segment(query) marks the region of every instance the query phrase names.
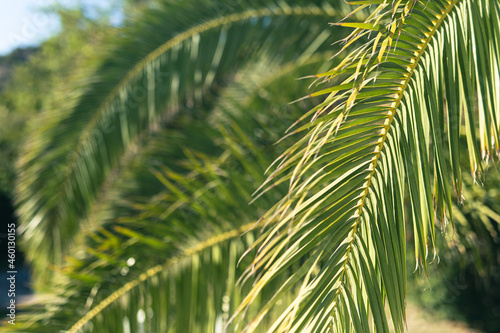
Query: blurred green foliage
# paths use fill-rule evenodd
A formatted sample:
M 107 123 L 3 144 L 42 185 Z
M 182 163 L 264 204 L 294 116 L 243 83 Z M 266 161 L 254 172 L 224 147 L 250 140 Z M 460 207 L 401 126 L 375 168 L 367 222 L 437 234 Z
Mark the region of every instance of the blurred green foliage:
M 98 66 L 106 40 L 110 39 L 118 32 L 119 28 L 113 27 L 110 22 L 109 13 L 103 13 L 98 17 L 91 18 L 87 16 L 82 8 L 72 9 L 58 7 L 52 9 L 60 18 L 62 32 L 49 39 L 37 47 L 15 50 L 10 55 L 0 58 L 0 190 L 11 198 L 15 176 L 15 160 L 32 126 L 37 127 L 36 115 L 59 104 L 64 102 L 64 94 L 56 93 L 64 91 L 69 81 L 77 80 L 80 67 Z
M 437 238 L 439 249 L 439 259 L 431 265 L 427 276 L 418 272 L 408 272 L 408 290 L 409 300 L 415 302 L 428 312 L 451 319 L 465 321 L 475 328 L 485 332 L 497 332 L 500 328 L 500 228 L 500 173 L 492 167 L 487 173 L 487 182 L 475 185 L 470 174 L 464 172 L 464 202 L 456 207 L 454 211 L 454 226 L 448 225 L 446 233 Z M 408 262 L 414 262 L 413 258 L 408 258 Z M 408 254 L 412 253 L 411 249 Z

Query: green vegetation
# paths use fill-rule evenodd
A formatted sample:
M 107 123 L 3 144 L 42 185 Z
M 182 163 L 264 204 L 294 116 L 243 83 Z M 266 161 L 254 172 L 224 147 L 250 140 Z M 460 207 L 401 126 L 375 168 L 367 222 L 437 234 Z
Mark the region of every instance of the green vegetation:
M 17 168 L 10 162 L 2 166 L 2 187 L 14 190 L 20 223 L 18 231 L 33 273 L 33 283 L 45 297 L 26 307 L 13 328 L 20 332 L 220 332 L 226 331 L 319 332 L 403 332 L 407 295 L 423 304 L 441 305 L 449 298 L 447 282 L 459 275 L 466 277 L 456 286 L 454 315 L 469 320 L 484 330 L 495 331 L 495 305 L 481 314 L 468 314 L 460 304 L 473 289 L 491 293 L 484 306 L 492 305 L 500 293 L 487 285 L 497 281 L 500 210 L 499 175 L 490 167 L 500 152 L 500 4 L 499 0 L 403 1 L 365 0 L 330 4 L 322 0 L 248 0 L 230 1 L 187 0 L 181 1 L 128 1 L 129 18 L 122 27 L 114 28 L 103 19 L 90 20 L 79 11 L 62 11 L 64 32 L 43 44 L 24 65 L 17 67 L 1 95 L 3 117 L 13 119 L 15 126 L 4 126 L 7 159 L 18 158 Z M 418 292 L 430 284 L 439 291 L 430 302 Z
M 91 70 L 99 61 L 106 38 L 112 39 L 114 35 L 113 28 L 102 20 L 94 21 L 84 16 L 82 10 L 69 10 L 59 9 L 63 33 L 51 38 L 38 48 L 20 49 L 5 57 L 0 60 L 1 89 L 0 102 L 0 162 L 0 188 L 7 196 L 12 196 L 16 171 L 14 165 L 22 146 L 30 132 L 40 124 L 37 115 L 43 111 L 52 109 L 63 103 L 68 93 L 67 81 L 75 81 L 81 72 L 77 70 L 83 66 Z M 16 67 L 16 63 L 25 63 Z

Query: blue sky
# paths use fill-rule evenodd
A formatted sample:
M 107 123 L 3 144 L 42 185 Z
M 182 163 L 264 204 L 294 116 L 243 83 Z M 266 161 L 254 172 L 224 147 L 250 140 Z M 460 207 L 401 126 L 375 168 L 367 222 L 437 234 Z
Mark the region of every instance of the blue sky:
M 43 8 L 48 6 L 57 5 L 68 7 L 74 6 L 80 3 L 88 10 L 98 7 L 103 8 L 108 8 L 115 1 L 111 0 L 10 0 L 2 0 L 0 3 L 0 55 L 7 54 L 17 47 L 23 46 L 36 45 L 59 31 L 59 22 L 57 16 L 48 14 Z

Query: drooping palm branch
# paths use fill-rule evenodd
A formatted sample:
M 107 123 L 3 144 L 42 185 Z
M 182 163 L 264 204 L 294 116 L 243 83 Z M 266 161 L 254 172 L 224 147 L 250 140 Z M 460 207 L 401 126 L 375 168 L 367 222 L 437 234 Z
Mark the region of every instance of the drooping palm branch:
M 49 112 L 38 133 L 33 134 L 19 165 L 21 171 L 17 185 L 18 211 L 22 222 L 19 229 L 38 282 L 42 284 L 50 278 L 50 274 L 41 274 L 48 267 L 58 267 L 63 263 L 64 255 L 74 255 L 87 234 L 96 228 L 107 218 L 113 217 L 114 211 L 105 203 L 125 195 L 115 187 L 116 181 L 126 185 L 126 167 L 136 152 L 146 145 L 151 136 L 180 112 L 194 112 L 210 103 L 210 98 L 230 81 L 234 71 L 262 52 L 288 59 L 306 57 L 319 47 L 330 34 L 323 32 L 323 28 L 338 12 L 323 1 L 219 1 L 191 0 L 180 3 L 168 1 L 146 12 L 139 21 L 125 28 L 121 38 L 99 70 L 82 83 L 83 94 L 60 109 Z M 158 188 L 144 188 L 152 196 Z
M 301 267 L 261 311 L 247 329 L 252 332 L 278 301 L 280 293 L 300 287 L 298 295 L 269 331 L 306 332 L 363 332 L 367 331 L 388 332 L 391 317 L 394 331 L 400 332 L 404 330 L 406 277 L 405 248 L 405 215 L 411 221 L 414 231 L 417 263 L 426 271 L 427 259 L 437 257 L 434 247 L 435 226 L 452 219 L 451 183 L 460 199 L 462 195 L 459 136 L 461 129 L 466 136 L 472 175 L 477 181 L 483 177 L 487 162 L 499 155 L 500 105 L 500 51 L 499 2 L 495 0 L 464 1 L 400 1 L 369 0 L 350 2 L 358 6 L 354 12 L 370 7 L 371 15 L 362 23 L 343 21 L 337 24 L 355 29 L 345 41 L 344 49 L 351 50 L 334 69 L 317 76 L 325 81 L 337 80 L 341 82 L 312 95 L 327 95 L 326 100 L 308 113 L 311 121 L 293 131 L 306 133 L 299 141 L 282 154 L 264 186 L 288 180 L 289 193 L 264 216 L 264 223 L 271 225 L 252 247 L 259 251 L 245 276 L 260 274 L 252 290 L 241 304 L 240 311 L 252 303 L 266 285 L 293 263 Z M 405 211 L 404 204 L 405 192 L 409 195 L 410 209 Z
M 330 6 L 295 1 L 288 3 L 263 2 L 261 12 L 249 8 L 257 3 L 217 3 L 192 1 L 211 10 L 214 18 L 206 24 L 206 16 L 198 23 L 208 31 L 191 31 L 181 39 L 174 37 L 179 45 L 171 43 L 169 36 L 176 33 L 167 27 L 163 42 L 155 41 L 151 33 L 165 26 L 165 21 L 157 21 L 155 27 L 131 26 L 126 33 L 142 41 L 153 39 L 149 48 L 156 51 L 129 55 L 130 48 L 136 51 L 137 41 L 125 36 L 92 82 L 74 107 L 50 112 L 45 123 L 33 137 L 21 164 L 22 172 L 18 188 L 24 240 L 35 266 L 35 278 L 49 280 L 46 263 L 58 265 L 63 255 L 76 255 L 62 271 L 66 279 L 51 289 L 58 297 L 46 305 L 32 306 L 24 320 L 19 321 L 15 329 L 36 332 L 42 329 L 66 330 L 74 324 L 100 331 L 137 328 L 137 307 L 126 305 L 138 298 L 146 302 L 148 295 L 159 295 L 153 300 L 162 307 L 154 310 L 156 323 L 163 328 L 167 321 L 170 331 L 184 331 L 186 327 L 203 332 L 220 325 L 226 287 L 213 287 L 237 271 L 226 260 L 239 258 L 253 238 L 240 239 L 240 234 L 265 211 L 248 206 L 252 192 L 262 180 L 263 170 L 271 161 L 269 155 L 249 146 L 255 131 L 267 146 L 277 141 L 287 122 L 283 115 L 273 117 L 277 125 L 271 128 L 266 103 L 261 103 L 257 112 L 240 101 L 250 99 L 248 104 L 265 91 L 266 81 L 288 72 L 292 78 L 275 85 L 268 97 L 278 93 L 282 96 L 281 103 L 287 103 L 306 89 L 292 90 L 294 79 L 318 68 L 295 72 L 319 48 L 328 49 L 323 43 L 332 33 L 323 29 L 336 13 Z M 125 56 L 140 59 L 139 64 L 156 61 L 160 63 L 153 77 L 167 75 L 154 82 L 155 92 L 141 100 L 134 93 L 145 87 L 143 74 L 128 75 L 129 84 L 116 78 L 116 73 L 127 74 L 127 68 L 137 71 L 139 65 L 117 63 Z M 236 155 L 243 166 L 232 177 L 202 173 L 198 177 L 217 176 L 206 185 L 185 170 L 192 168 L 198 171 L 213 163 L 218 169 L 229 153 Z M 192 19 L 189 7 L 182 9 L 167 5 L 145 14 L 143 20 L 152 24 L 152 17 L 168 17 L 167 23 L 182 17 Z M 202 121 L 194 122 L 189 117 L 207 119 L 219 94 L 232 101 L 234 111 L 219 112 L 233 120 L 229 123 L 214 115 L 211 127 Z M 165 306 L 170 309 L 167 318 L 160 315 L 169 296 L 158 291 L 163 285 L 175 286 L 175 280 L 186 281 L 200 273 L 199 285 L 194 280 L 179 291 L 177 301 Z M 227 149 L 213 143 L 217 138 L 215 129 L 223 123 L 235 128 L 237 141 L 226 139 Z M 113 83 L 123 87 L 120 98 L 133 101 L 120 105 L 111 103 L 109 109 L 99 107 L 107 93 L 114 94 L 122 88 L 112 90 Z M 273 59 L 258 67 L 261 77 L 237 70 L 249 62 L 262 57 Z M 231 86 L 235 76 L 239 74 L 250 88 L 238 88 L 236 97 L 224 92 L 227 85 Z M 165 169 L 170 183 L 187 178 L 163 194 L 164 185 L 154 177 L 163 178 L 157 171 Z M 188 158 L 182 146 L 209 156 L 197 163 L 194 157 L 183 165 L 177 161 Z M 213 51 L 206 73 L 195 70 L 204 54 Z M 151 124 L 139 121 L 147 110 L 157 112 Z M 182 77 L 177 71 L 185 76 L 184 91 L 171 91 L 172 87 Z M 186 57 L 171 56 L 172 49 L 189 54 L 190 63 L 184 64 Z M 121 134 L 135 126 L 135 133 L 125 144 Z M 217 251 L 222 261 L 199 263 Z M 202 280 L 208 267 L 218 273 L 209 281 Z M 227 281 L 227 289 L 239 293 L 231 281 Z M 231 297 L 230 307 L 232 313 L 238 298 Z M 270 194 L 266 201 L 270 204 L 279 198 Z M 193 290 L 200 289 L 200 295 L 185 296 Z M 127 274 L 131 257 L 137 262 Z M 299 34 L 286 34 L 301 25 Z M 182 269 L 191 260 L 196 268 Z M 250 148 L 258 165 L 248 155 Z M 228 182 L 239 186 L 226 189 Z M 195 90 L 204 96 L 190 96 Z M 186 194 L 174 191 L 180 186 Z M 111 152 L 110 159 L 100 159 Z M 170 106 L 169 98 L 178 101 Z M 150 97 L 157 103 L 152 108 Z M 200 82 L 192 82 L 201 74 Z M 203 293 L 207 285 L 212 291 Z M 168 42 L 176 47 L 165 48 Z M 226 16 L 240 21 L 225 20 Z
M 244 294 L 235 284 L 247 265 L 248 260 L 238 263 L 239 259 L 256 238 L 255 232 L 250 230 L 268 207 L 287 191 L 283 186 L 263 196 L 257 205 L 248 206 L 252 193 L 264 179 L 264 171 L 281 146 L 273 146 L 279 136 L 304 108 L 313 106 L 310 102 L 290 106 L 285 103 L 308 86 L 306 82 L 295 81 L 297 76 L 317 68 L 327 55 L 323 54 L 301 64 L 295 60 L 282 65 L 274 61 L 265 60 L 240 71 L 237 79 L 230 88 L 224 91 L 210 110 L 178 118 L 168 127 L 159 131 L 146 148 L 135 158 L 138 165 L 150 164 L 160 154 L 168 153 L 172 159 L 152 169 L 163 191 L 152 197 L 135 198 L 133 202 L 114 202 L 127 208 L 89 235 L 87 254 L 80 260 L 72 259 L 64 270 L 70 281 L 57 287 L 58 298 L 50 302 L 50 308 L 33 306 L 15 328 L 23 331 L 58 330 L 105 332 L 135 332 L 143 329 L 153 332 L 199 332 L 222 331 Z M 255 314 L 261 302 L 257 301 L 248 314 Z M 136 171 L 137 185 L 140 189 L 141 173 Z M 268 287 L 270 294 L 279 288 L 276 284 Z M 267 71 L 270 66 L 276 69 L 272 72 Z M 234 322 L 229 330 L 236 330 Z

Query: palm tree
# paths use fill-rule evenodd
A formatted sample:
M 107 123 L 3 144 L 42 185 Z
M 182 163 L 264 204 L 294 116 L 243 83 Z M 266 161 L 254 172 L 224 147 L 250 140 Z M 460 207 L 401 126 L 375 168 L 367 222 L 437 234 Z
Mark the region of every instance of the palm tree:
M 450 175 L 457 199 L 462 197 L 461 154 L 460 136 L 465 135 L 473 177 L 480 182 L 489 162 L 499 152 L 500 108 L 500 4 L 498 0 L 408 1 L 367 0 L 351 1 L 357 8 L 337 25 L 354 28 L 341 47 L 331 70 L 319 67 L 330 55 L 331 32 L 340 28 L 325 29 L 327 22 L 338 22 L 346 13 L 341 5 L 334 8 L 321 1 L 219 1 L 193 0 L 160 4 L 128 27 L 97 73 L 83 81 L 74 97 L 58 110 L 51 111 L 31 139 L 22 158 L 17 189 L 22 236 L 40 286 L 58 296 L 32 307 L 16 328 L 26 331 L 161 332 L 257 330 L 304 332 L 391 330 L 404 330 L 406 278 L 406 219 L 412 223 L 417 265 L 426 270 L 429 255 L 435 257 L 435 226 L 453 219 Z M 290 80 L 308 73 L 318 73 L 318 80 L 331 85 L 290 106 L 276 108 L 304 94 L 307 82 Z M 280 153 L 266 181 L 262 178 L 266 167 Z M 274 147 L 284 130 L 291 124 L 294 129 Z M 258 185 L 262 184 L 253 205 L 247 205 Z M 56 267 L 56 274 L 42 274 L 48 265 Z

